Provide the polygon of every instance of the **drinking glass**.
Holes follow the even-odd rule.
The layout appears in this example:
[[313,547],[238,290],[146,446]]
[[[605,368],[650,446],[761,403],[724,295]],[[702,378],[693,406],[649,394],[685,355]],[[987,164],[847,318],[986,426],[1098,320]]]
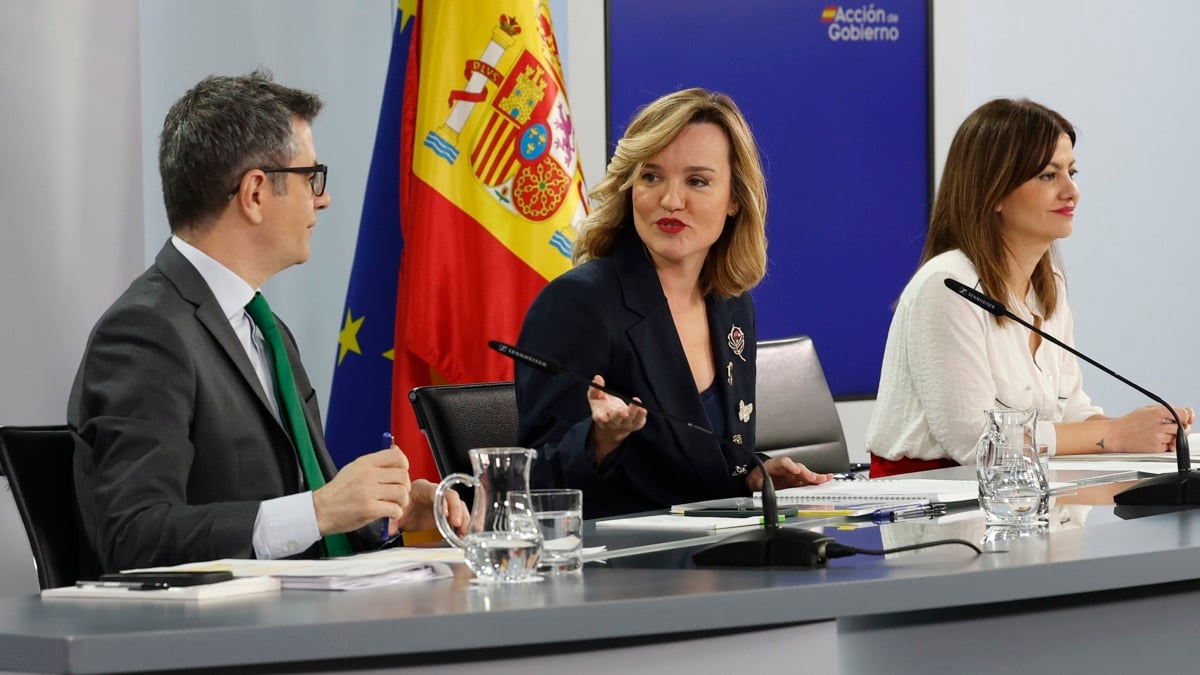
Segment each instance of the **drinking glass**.
[[534,514],[543,538],[543,550],[539,569],[553,573],[564,573],[579,570],[582,566],[582,535],[583,523],[582,508],[583,492],[577,489],[539,489],[530,491]]

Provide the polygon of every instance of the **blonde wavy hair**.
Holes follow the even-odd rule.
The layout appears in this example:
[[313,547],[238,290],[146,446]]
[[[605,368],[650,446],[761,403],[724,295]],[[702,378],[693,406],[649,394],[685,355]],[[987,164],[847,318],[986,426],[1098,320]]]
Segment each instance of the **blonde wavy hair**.
[[741,111],[728,95],[693,87],[663,96],[640,110],[619,142],[604,177],[589,194],[594,209],[581,225],[583,231],[574,248],[574,259],[577,264],[610,254],[626,227],[633,228],[631,188],[646,163],[672,142],[686,126],[711,122],[724,130],[730,143],[731,197],[738,208],[735,215],[728,217],[721,235],[709,251],[699,278],[700,290],[706,295],[713,293],[726,297],[736,297],[754,287],[765,275],[767,242],[765,237],[766,197],[765,179],[755,140]]

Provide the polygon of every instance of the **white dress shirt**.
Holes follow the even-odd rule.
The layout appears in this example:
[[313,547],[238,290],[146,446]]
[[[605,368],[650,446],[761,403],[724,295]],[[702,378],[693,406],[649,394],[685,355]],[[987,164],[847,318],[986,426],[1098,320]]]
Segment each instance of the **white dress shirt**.
[[[247,282],[219,262],[176,236],[171,237],[172,244],[196,269],[212,292],[243,347],[263,387],[272,414],[279,420],[279,408],[275,396],[271,365],[261,333],[244,308],[257,292]],[[260,504],[253,531],[253,546],[256,558],[273,559],[299,554],[320,539],[311,491],[303,491],[298,493],[265,501]]]
[[[998,326],[993,316],[945,287],[944,280],[950,278],[982,291],[974,266],[961,251],[951,250],[930,260],[918,270],[902,292],[889,330],[880,377],[878,397],[866,434],[867,451],[884,459],[951,459],[962,464],[973,464],[976,443],[984,427],[983,410],[998,407],[1039,410],[1035,441],[1052,455],[1056,448],[1055,422],[1078,422],[1103,413],[1082,390],[1082,377],[1075,356],[1043,339],[1034,357],[1030,350],[1030,330],[1008,319]],[[1052,318],[1045,319],[1032,288],[1024,303],[1008,303],[1010,311],[1033,324],[1035,314],[1042,319],[1042,330],[1073,346],[1073,321],[1061,276],[1058,280],[1058,304]]]

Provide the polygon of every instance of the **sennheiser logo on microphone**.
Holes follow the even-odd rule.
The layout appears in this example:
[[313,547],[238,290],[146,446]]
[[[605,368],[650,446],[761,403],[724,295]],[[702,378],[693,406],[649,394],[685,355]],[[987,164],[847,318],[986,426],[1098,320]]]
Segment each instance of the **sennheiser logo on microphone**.
[[961,296],[991,313],[998,316],[1004,316],[1008,315],[1006,307],[1002,303],[971,288],[952,278],[945,278],[944,285]]
[[514,359],[523,361],[545,371],[553,372],[558,369],[554,365],[547,361],[534,356],[527,352],[522,351],[510,345],[497,341],[489,341],[489,346],[504,355]]

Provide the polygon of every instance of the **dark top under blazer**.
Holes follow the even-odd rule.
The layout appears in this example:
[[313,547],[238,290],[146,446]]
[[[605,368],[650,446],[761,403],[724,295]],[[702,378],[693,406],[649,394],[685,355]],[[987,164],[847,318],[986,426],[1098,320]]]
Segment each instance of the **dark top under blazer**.
[[[599,373],[614,390],[640,398],[647,404],[706,428],[709,424],[660,283],[648,254],[631,228],[609,256],[590,261],[552,280],[535,299],[523,323],[519,345],[560,362],[566,368],[587,378]],[[537,449],[539,456],[532,469],[534,486],[583,488],[585,516],[591,518],[661,508],[692,501],[749,494],[744,477],[753,460],[735,449],[723,448],[711,437],[650,413],[645,428],[632,434],[598,467],[589,440],[592,423],[584,385],[562,377],[550,376],[516,362],[516,390],[519,415],[519,444]],[[711,296],[706,300],[716,372],[713,386],[720,390],[729,439],[749,452],[754,450],[755,320],[753,302],[748,293],[729,299]]]
[[[265,393],[245,351],[205,281],[188,260],[168,241],[153,263],[104,314],[92,332],[70,395],[67,420],[76,440],[75,469],[76,493],[85,535],[103,571],[223,558],[253,558],[252,533],[260,502],[303,490],[297,455],[289,434],[270,412]],[[319,463],[328,479],[336,471],[325,445],[317,399],[287,327],[279,323]],[[357,546],[372,545],[355,535],[350,538]],[[320,548],[315,545],[301,555],[315,555]]]

